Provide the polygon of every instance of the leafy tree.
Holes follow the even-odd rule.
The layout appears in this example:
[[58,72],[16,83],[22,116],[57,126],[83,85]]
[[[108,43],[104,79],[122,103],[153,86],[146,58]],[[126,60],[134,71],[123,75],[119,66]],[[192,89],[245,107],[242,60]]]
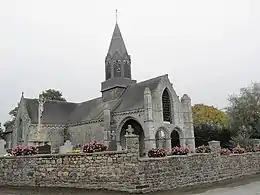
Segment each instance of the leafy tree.
[[5,128],[5,130],[9,129],[9,127],[11,127],[14,123],[14,119],[13,119],[9,121],[6,121],[3,125]]
[[200,124],[212,124],[217,125],[223,127],[227,127],[228,123],[228,118],[227,114],[212,106],[210,106],[202,104],[197,104],[192,107],[193,117],[194,126],[196,126]]
[[4,138],[3,133],[4,131],[2,127],[2,124],[0,122],[0,139],[3,139]]
[[230,119],[230,126],[232,130],[238,134],[239,132],[240,134],[240,129],[244,126],[245,129],[251,129],[250,138],[260,138],[260,83],[252,83],[250,86],[243,88],[240,89],[240,94],[234,94],[230,96],[229,97],[229,105],[226,109]]
[[40,99],[43,99],[45,101],[55,100],[60,101],[66,101],[66,99],[62,97],[62,93],[60,91],[53,89],[49,89],[44,91],[40,94]]
[[229,147],[230,143],[229,143],[231,135],[231,134],[227,127],[228,127],[228,116],[223,112],[216,108],[212,106],[208,106],[203,104],[197,104],[192,107],[193,116],[194,128],[195,140],[196,146],[207,145],[209,141],[215,140],[219,140],[221,143],[222,147]]
[[14,118],[17,116],[19,105],[19,104],[18,102],[18,106],[17,106],[12,110],[9,112],[9,115],[11,115],[13,119]]
[[252,134],[252,128],[249,128],[249,129],[244,126],[240,127],[237,133],[237,135],[236,135],[232,137],[231,136],[231,140],[230,142],[233,147],[235,147],[239,145],[240,146],[245,148],[246,147],[251,147],[255,144],[254,143],[253,139],[250,139],[250,138]]
[[13,125],[16,115],[17,116],[19,105],[19,104],[18,102],[18,107],[17,105],[14,109],[9,112],[9,115],[13,118],[9,121],[7,121],[2,125],[4,126],[6,130],[10,127],[12,126],[10,125]]

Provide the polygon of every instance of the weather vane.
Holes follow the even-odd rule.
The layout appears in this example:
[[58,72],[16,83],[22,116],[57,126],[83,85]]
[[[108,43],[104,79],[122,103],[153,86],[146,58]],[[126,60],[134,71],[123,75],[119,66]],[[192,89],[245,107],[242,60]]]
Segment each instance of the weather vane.
[[117,12],[117,8],[116,10],[116,24],[117,22],[118,17]]

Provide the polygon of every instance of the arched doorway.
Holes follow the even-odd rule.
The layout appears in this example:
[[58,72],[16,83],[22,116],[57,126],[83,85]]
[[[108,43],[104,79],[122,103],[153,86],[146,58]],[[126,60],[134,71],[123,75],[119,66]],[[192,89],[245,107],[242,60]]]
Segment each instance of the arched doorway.
[[170,95],[167,88],[163,91],[162,97],[162,101],[163,115],[163,121],[168,123],[172,123],[171,104]]
[[128,119],[124,124],[121,130],[120,137],[120,143],[123,149],[127,148],[126,147],[126,142],[125,137],[126,133],[126,129],[128,129],[128,125],[132,125],[130,126],[134,129],[133,134],[138,135],[139,137],[139,150],[140,156],[144,156],[144,145],[145,147],[144,140],[144,132],[142,127],[137,121],[133,119]]
[[167,148],[166,143],[166,132],[162,129],[161,128],[156,132],[155,136],[156,144],[156,148],[162,148],[166,149]]
[[172,148],[177,146],[180,147],[180,138],[179,133],[175,130],[173,130],[171,134],[171,146]]

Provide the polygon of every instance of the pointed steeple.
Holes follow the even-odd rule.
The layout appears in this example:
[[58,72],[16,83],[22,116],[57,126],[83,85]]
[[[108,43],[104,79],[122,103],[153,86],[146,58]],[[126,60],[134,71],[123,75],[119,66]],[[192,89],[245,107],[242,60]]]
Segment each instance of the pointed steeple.
[[[116,22],[112,37],[106,58],[105,59],[105,80],[101,85],[101,90],[103,93],[103,101],[108,101],[115,98],[109,97],[111,98],[107,98],[112,90],[116,90],[118,89],[123,90],[128,86],[131,84],[137,82],[134,80],[132,80],[131,69],[131,60],[130,56],[127,51],[124,41],[117,22]],[[119,94],[121,93],[117,93],[115,94]]]
[[109,56],[110,54],[111,59],[117,51],[118,53],[122,58],[124,55],[128,55],[127,52],[124,41],[123,40],[122,35],[119,28],[118,23],[116,23],[113,34],[110,44],[109,50],[108,51]]

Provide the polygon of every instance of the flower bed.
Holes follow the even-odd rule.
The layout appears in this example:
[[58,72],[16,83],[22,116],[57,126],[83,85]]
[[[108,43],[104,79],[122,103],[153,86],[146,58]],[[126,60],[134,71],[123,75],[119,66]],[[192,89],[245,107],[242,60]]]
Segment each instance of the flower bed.
[[185,155],[189,153],[190,151],[188,147],[176,147],[172,148],[171,154],[174,155]]
[[242,154],[247,152],[248,151],[244,148],[238,147],[236,147],[232,149],[232,153],[237,154]]
[[196,153],[211,153],[211,150],[209,146],[206,146],[202,145],[204,146],[200,146],[196,148]]
[[220,155],[230,155],[232,153],[229,149],[225,148],[221,148],[219,151]]
[[23,156],[30,155],[34,155],[38,153],[38,149],[36,147],[32,146],[17,146],[13,148],[11,152],[13,154],[11,155],[18,156]]
[[83,151],[85,153],[90,153],[99,152],[106,151],[108,148],[105,144],[100,142],[94,141],[89,143],[85,145],[84,144]]
[[153,149],[149,150],[148,155],[148,157],[163,157],[167,156],[167,150],[166,149],[158,148],[157,149]]

